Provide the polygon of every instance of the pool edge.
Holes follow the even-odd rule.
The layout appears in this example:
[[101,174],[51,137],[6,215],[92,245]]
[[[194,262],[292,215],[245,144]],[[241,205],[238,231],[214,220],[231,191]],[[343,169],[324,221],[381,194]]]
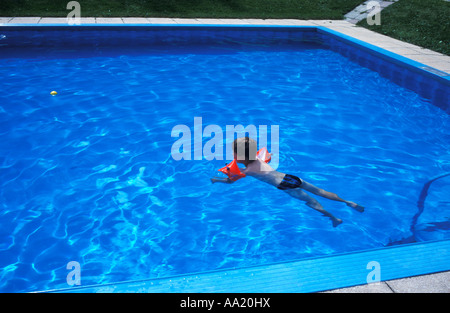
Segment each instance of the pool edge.
[[[364,46],[371,46],[376,48],[375,51],[384,54],[388,52],[386,56],[391,57],[399,56],[403,59],[409,60],[412,62],[412,66],[419,65],[423,65],[423,63],[418,62],[396,53],[391,52],[383,48],[352,37],[335,30],[322,26],[289,25],[242,25],[238,24],[234,25],[219,24],[221,25],[213,24],[203,24],[199,25],[195,24],[150,24],[152,25],[144,24],[145,25],[137,24],[119,24],[115,25],[111,24],[104,24],[104,26],[118,26],[122,27],[127,26],[144,26],[148,27],[161,26],[165,27],[170,26],[176,26],[181,27],[186,26],[203,27],[207,26],[216,27],[225,27],[229,26],[240,27],[257,27],[266,28],[270,27],[285,28],[306,28],[325,29],[326,32],[331,33],[339,33],[340,38],[349,39],[356,44]],[[46,291],[49,292],[88,292],[86,288],[104,288],[110,286],[115,286],[125,284],[135,284],[141,282],[146,282],[151,280],[140,280],[142,281],[125,282],[115,283],[96,286],[87,286],[78,288],[74,288],[54,290]],[[5,27],[14,26],[37,26],[41,27],[50,26],[56,26],[60,27],[63,25],[57,24],[0,24],[0,27],[7,26]],[[215,271],[200,273],[197,275],[205,275],[208,273],[214,273],[218,272],[222,273],[224,271]],[[279,263],[276,264],[294,263],[304,261],[309,259]],[[429,273],[424,273],[407,276],[396,277],[398,278],[427,274]],[[448,75],[444,78],[447,82],[450,82],[450,75]],[[183,277],[185,280],[188,275],[181,276],[173,276],[176,278]],[[353,255],[359,253],[359,251],[347,253]],[[190,292],[188,291],[173,291],[169,290],[168,292]],[[419,69],[423,72],[429,75],[427,71],[423,69]],[[292,291],[295,292],[315,292],[313,291]],[[165,280],[173,277],[163,278],[157,280]],[[447,263],[446,270],[450,270],[450,267]],[[99,24],[92,24],[92,26],[103,26]],[[447,256],[449,250],[447,246],[446,254]],[[422,244],[434,243],[432,241],[427,243],[419,243]],[[328,288],[323,290],[315,290],[318,291],[330,290]],[[404,64],[405,64],[404,60],[398,60]],[[403,247],[408,245],[403,245],[395,247]],[[392,248],[379,248],[383,250]],[[382,281],[385,281],[384,277],[382,275]],[[269,265],[264,265],[263,267],[271,266]],[[447,242],[450,240],[446,240],[443,242]],[[243,269],[235,269],[239,271]],[[335,288],[343,288],[343,286]],[[77,290],[85,290],[83,291],[75,291]],[[92,292],[99,292],[98,291],[89,291]],[[82,26],[87,26],[86,24]],[[106,290],[105,290],[107,292],[111,292]]]
[[[400,54],[392,52],[382,47],[364,41],[359,39],[354,38],[338,31],[321,26],[317,26],[318,31],[335,37],[350,44],[357,45],[359,49],[363,49],[366,52],[373,54],[386,60],[408,68],[408,69],[430,77],[435,79],[440,80],[447,84],[450,84],[450,74],[433,67],[409,58]],[[441,76],[428,70],[425,68],[431,68],[441,73]]]
[[441,240],[400,245],[345,253],[249,267],[230,269],[225,269],[160,278],[149,279],[50,290],[44,292],[85,293],[110,293],[114,292],[125,293],[143,292],[148,293],[303,293],[318,292],[356,286],[365,285],[369,282],[381,282],[422,275],[450,271],[450,240]]
[[[24,28],[37,28],[35,27],[49,28],[53,27],[58,28],[74,29],[79,28],[113,28],[117,27],[128,28],[138,27],[157,28],[206,28],[219,28],[268,29],[272,28],[291,29],[308,29],[332,36],[352,45],[356,45],[357,47],[384,59],[402,66],[406,66],[409,69],[440,81],[450,85],[450,72],[435,67],[415,60],[407,55],[390,51],[384,47],[361,39],[355,38],[343,31],[345,29],[350,29],[377,34],[367,29],[353,25],[344,27],[329,25],[324,25],[323,21],[317,20],[318,21],[310,20],[307,25],[301,24],[244,24],[222,23],[218,24],[210,23],[198,23],[193,24],[185,23],[124,23],[120,24],[114,23],[86,23],[78,25],[72,25],[60,23],[4,23],[0,23],[0,27],[11,28],[17,27]],[[437,54],[432,57],[450,57],[436,52]],[[387,36],[386,37],[394,41],[403,42]],[[437,75],[436,72],[440,72],[443,75]],[[411,45],[417,48],[422,47]],[[431,71],[426,69],[431,67]],[[302,22],[302,20],[297,21]]]

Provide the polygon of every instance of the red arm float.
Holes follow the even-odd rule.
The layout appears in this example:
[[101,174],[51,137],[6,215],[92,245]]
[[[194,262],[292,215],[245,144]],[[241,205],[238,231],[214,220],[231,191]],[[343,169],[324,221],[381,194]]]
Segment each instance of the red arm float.
[[[246,176],[244,173],[242,173],[237,164],[237,162],[235,158],[231,163],[228,164],[224,167],[218,170],[219,171],[227,175],[231,181],[237,181],[237,180]],[[260,149],[257,153],[256,157],[267,163],[269,163],[271,159],[271,155],[268,151],[266,147]]]
[[271,155],[268,151],[267,148],[263,147],[257,153],[256,157],[260,159],[266,163],[269,163],[271,160]]
[[241,178],[246,176],[245,174],[241,172],[237,164],[237,162],[235,158],[233,161],[224,167],[218,170],[221,172],[227,175],[231,181],[236,181]]

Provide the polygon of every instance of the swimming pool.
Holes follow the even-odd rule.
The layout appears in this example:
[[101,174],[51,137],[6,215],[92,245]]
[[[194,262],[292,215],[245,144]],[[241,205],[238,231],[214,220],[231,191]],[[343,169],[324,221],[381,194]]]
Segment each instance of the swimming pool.
[[[423,213],[417,216],[417,204],[423,185],[434,177],[450,171],[449,145],[450,133],[448,77],[396,63],[395,59],[359,48],[319,28],[299,27],[98,27],[9,27],[0,27],[1,76],[0,114],[2,141],[0,145],[1,223],[0,246],[0,291],[32,291],[66,287],[67,263],[75,260],[81,264],[83,285],[168,276],[226,268],[237,268],[382,247],[392,244],[422,240],[448,239],[448,202],[449,178],[442,178],[431,185]],[[174,161],[170,150],[177,138],[171,136],[172,128],[182,123],[194,132],[194,119],[201,116],[203,126],[216,125],[225,130],[227,125],[268,125],[279,125],[279,170],[298,175],[308,181],[366,206],[366,213],[360,214],[338,203],[321,200],[325,208],[345,222],[337,228],[332,228],[328,220],[280,191],[247,178],[231,186],[211,185],[209,179],[226,161],[188,160]],[[209,141],[204,137],[201,147]]]

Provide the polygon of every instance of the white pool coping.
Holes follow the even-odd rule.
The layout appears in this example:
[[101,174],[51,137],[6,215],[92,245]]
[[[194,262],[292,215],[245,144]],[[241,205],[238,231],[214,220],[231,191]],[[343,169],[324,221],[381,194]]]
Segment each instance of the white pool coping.
[[369,284],[327,291],[324,293],[450,293],[450,271],[442,272],[433,274],[417,276],[381,282],[377,284]]

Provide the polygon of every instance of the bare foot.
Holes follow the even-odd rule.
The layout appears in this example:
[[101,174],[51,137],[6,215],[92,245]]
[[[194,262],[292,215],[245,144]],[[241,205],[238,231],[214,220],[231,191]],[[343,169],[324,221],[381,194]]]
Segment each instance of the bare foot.
[[347,205],[350,207],[356,210],[361,213],[364,212],[364,207],[357,204],[353,202],[349,201],[348,200]]
[[335,218],[331,218],[332,220],[333,227],[337,227],[339,225],[343,222],[341,219]]

